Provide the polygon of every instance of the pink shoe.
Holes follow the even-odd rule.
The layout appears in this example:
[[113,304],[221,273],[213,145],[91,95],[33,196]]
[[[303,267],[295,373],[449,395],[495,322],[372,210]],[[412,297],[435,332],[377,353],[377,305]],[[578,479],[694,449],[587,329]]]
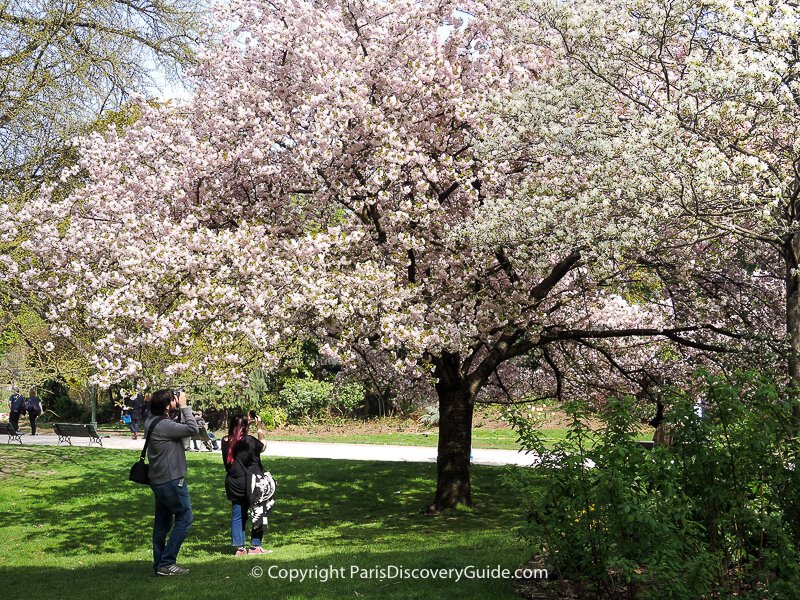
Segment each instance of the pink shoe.
[[261,546],[257,546],[252,548],[251,547],[247,554],[269,554],[273,552],[272,550],[266,550],[261,547]]
[[242,556],[248,554],[247,550],[244,548],[238,548],[235,553],[235,556]]

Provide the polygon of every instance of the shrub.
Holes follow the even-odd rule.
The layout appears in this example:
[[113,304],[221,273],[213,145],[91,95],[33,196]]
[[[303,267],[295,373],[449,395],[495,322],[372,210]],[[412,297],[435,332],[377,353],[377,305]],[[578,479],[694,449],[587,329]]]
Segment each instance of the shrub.
[[266,405],[259,409],[258,413],[264,426],[270,429],[280,428],[288,423],[288,416],[286,410],[282,407],[270,405]]
[[310,379],[295,378],[297,379],[289,379],[279,393],[280,404],[285,407],[289,421],[295,421],[304,418],[312,418],[320,416],[328,407],[331,401],[332,383]]
[[365,392],[364,388],[360,383],[353,381],[345,381],[334,385],[332,397],[332,405],[341,415],[348,415],[364,404],[365,398]]
[[69,394],[69,390],[65,382],[59,379],[52,379],[45,382],[41,387],[39,394],[44,408],[49,410],[53,413],[45,412],[43,421],[48,420],[63,421],[82,421],[87,411],[86,407],[82,406],[74,401]]
[[353,381],[347,381],[335,384],[327,381],[322,381],[310,378],[287,378],[278,394],[277,401],[278,405],[284,408],[289,422],[296,422],[302,419],[312,420],[330,416],[332,408],[342,415],[348,415],[364,403],[365,394],[362,385]]
[[243,399],[248,406],[260,406],[268,402],[273,393],[275,384],[274,379],[265,370],[257,369],[250,374],[248,384],[240,398],[236,398],[241,404]]
[[425,409],[425,414],[420,417],[419,421],[421,425],[429,429],[438,425],[439,421],[439,411],[437,406],[426,406]]
[[677,390],[667,393],[668,419],[674,429],[672,446],[656,446],[651,452],[635,441],[640,427],[632,399],[613,400],[599,417],[603,426],[597,431],[589,430],[586,410],[575,404],[565,407],[572,420],[567,437],[552,448],[546,447],[533,421],[519,411],[513,417],[523,445],[541,456],[541,465],[511,479],[528,506],[528,524],[523,532],[538,554],[543,552],[552,569],[588,597],[626,597],[697,598],[712,594],[782,598],[794,597],[800,581],[800,532],[796,444],[791,422],[792,404],[768,376],[745,372],[728,381],[704,375],[699,377],[705,408],[702,418],[695,411],[695,395]]

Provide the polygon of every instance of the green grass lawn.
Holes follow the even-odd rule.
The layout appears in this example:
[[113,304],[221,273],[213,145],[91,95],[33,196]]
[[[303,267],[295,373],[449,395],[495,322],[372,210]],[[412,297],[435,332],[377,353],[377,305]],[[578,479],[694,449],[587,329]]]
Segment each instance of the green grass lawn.
[[[439,516],[423,514],[435,488],[435,464],[388,463],[279,458],[271,458],[268,465],[278,484],[277,503],[265,544],[275,552],[267,556],[233,557],[229,534],[230,507],[223,490],[224,471],[218,455],[189,454],[189,485],[196,519],[178,561],[191,569],[189,576],[156,578],[151,572],[152,495],[149,488],[127,482],[127,471],[136,457],[136,452],[81,448],[3,446],[0,450],[0,577],[6,590],[31,599],[152,598],[252,598],[325,599],[354,598],[421,599],[457,597],[467,599],[515,599],[512,581],[492,578],[459,581],[438,579],[417,580],[350,577],[351,567],[376,570],[390,566],[428,569],[498,566],[513,570],[524,564],[529,552],[514,532],[523,519],[517,501],[501,483],[502,468],[473,466],[474,507]],[[319,577],[293,582],[269,577],[270,568],[344,570],[347,576],[322,582]],[[249,575],[255,566],[264,569],[261,579]]]

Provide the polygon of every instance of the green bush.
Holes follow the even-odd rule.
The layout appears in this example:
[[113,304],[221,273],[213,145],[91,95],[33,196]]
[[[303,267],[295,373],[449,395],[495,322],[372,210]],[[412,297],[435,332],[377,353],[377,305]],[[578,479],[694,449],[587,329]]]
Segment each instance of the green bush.
[[206,385],[192,385],[190,391],[193,406],[203,409],[227,409],[229,414],[254,410],[259,413],[265,425],[272,428],[283,426],[288,422],[329,418],[333,409],[341,415],[348,415],[364,403],[365,394],[363,386],[355,381],[332,382],[316,379],[307,374],[303,376],[292,375],[285,372],[276,374],[257,369],[250,374],[248,385],[241,389],[228,388]]
[[[284,409],[289,422],[296,422],[300,420],[314,420],[330,416],[333,409],[342,415],[348,415],[364,403],[365,395],[364,388],[358,382],[348,381],[336,384],[311,378],[287,378],[277,397],[277,404]],[[274,401],[268,404],[274,405]]]
[[288,423],[288,415],[286,410],[282,407],[270,405],[266,405],[259,409],[258,413],[264,426],[270,429],[280,428]]
[[700,380],[705,409],[702,417],[695,412],[695,395],[674,390],[665,396],[674,444],[648,450],[634,440],[640,426],[632,399],[611,401],[600,417],[602,425],[598,432],[589,430],[587,413],[579,404],[566,407],[572,423],[565,440],[547,448],[533,421],[519,411],[512,417],[525,447],[541,456],[541,465],[510,479],[528,506],[528,523],[524,532],[537,554],[543,554],[551,571],[572,582],[585,597],[653,598],[750,597],[795,598],[800,580],[800,498],[796,465],[797,448],[791,420],[792,404],[769,377],[747,372],[728,381],[703,375]]
[[360,383],[353,381],[346,381],[335,385],[333,389],[332,400],[332,405],[341,415],[346,415],[351,413],[363,405],[365,401],[365,392],[364,388]]
[[88,409],[75,402],[69,395],[69,389],[64,381],[57,379],[52,379],[45,382],[41,387],[39,394],[44,408],[52,412],[44,412],[42,421],[68,422],[79,421],[88,421],[86,414]]
[[243,399],[247,405],[255,407],[264,405],[269,402],[273,394],[275,385],[274,378],[267,372],[260,369],[256,369],[250,374],[248,384],[244,390],[241,398],[236,399],[241,403]]
[[287,380],[284,386],[279,393],[280,404],[286,409],[289,421],[294,422],[303,418],[313,418],[321,416],[327,409],[331,401],[332,383],[313,379],[295,378]]

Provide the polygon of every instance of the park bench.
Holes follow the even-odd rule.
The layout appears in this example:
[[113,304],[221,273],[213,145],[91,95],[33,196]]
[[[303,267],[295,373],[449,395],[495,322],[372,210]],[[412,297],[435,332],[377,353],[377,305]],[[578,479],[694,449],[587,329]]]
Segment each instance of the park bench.
[[93,442],[97,442],[102,448],[102,440],[97,431],[94,425],[90,424],[58,423],[53,423],[54,432],[58,435],[58,444],[65,442],[72,446],[71,437],[88,437],[90,447]]
[[637,439],[636,444],[648,450],[652,450],[654,446],[654,441],[650,440],[638,440]]
[[7,443],[10,444],[11,441],[17,441],[22,445],[21,434],[14,430],[14,428],[8,423],[0,423],[0,435],[7,435],[8,437]]
[[201,441],[208,450],[212,450],[212,441],[213,441],[206,428],[200,425],[198,432],[190,437],[190,441]]

